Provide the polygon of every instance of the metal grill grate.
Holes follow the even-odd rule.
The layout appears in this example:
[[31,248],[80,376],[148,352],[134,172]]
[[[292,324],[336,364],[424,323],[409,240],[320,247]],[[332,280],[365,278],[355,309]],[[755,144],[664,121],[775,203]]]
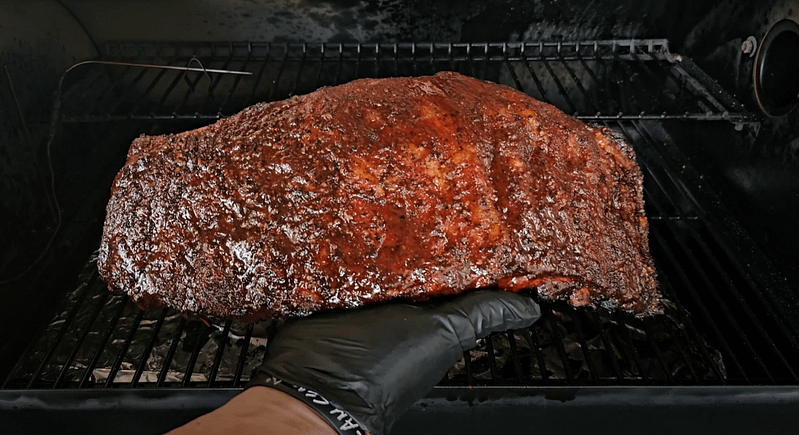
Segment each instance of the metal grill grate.
[[[670,53],[664,40],[497,44],[277,44],[230,43],[207,45],[110,43],[104,60],[80,64],[67,71],[62,82],[60,120],[80,127],[112,130],[118,121],[138,120],[142,131],[184,129],[187,121],[205,123],[231,114],[257,101],[275,100],[358,78],[427,74],[449,69],[512,86],[577,116],[623,133],[636,150],[645,178],[645,197],[651,228],[650,237],[661,289],[667,298],[666,315],[642,320],[619,313],[571,308],[565,304],[544,304],[544,318],[528,330],[510,331],[483,339],[449,372],[442,385],[556,386],[561,385],[652,385],[797,384],[798,343],[731,250],[712,216],[694,199],[696,180],[679,159],[661,123],[669,120],[724,121],[756,127],[753,117],[687,60]],[[67,294],[61,308],[30,344],[1,385],[3,389],[42,388],[240,386],[262,358],[266,339],[276,322],[247,325],[233,321],[207,325],[166,309],[141,311],[124,296],[107,292],[92,258],[88,260],[78,286]],[[173,70],[152,65],[171,65]]]
[[103,61],[79,63],[66,74],[63,98],[63,120],[70,122],[104,121],[123,119],[215,119],[232,114],[255,102],[275,100],[363,77],[414,76],[449,70],[515,87],[538,99],[549,102],[582,120],[667,119],[725,120],[743,124],[755,122],[755,118],[719,88],[688,60],[668,52],[667,40],[640,40],[636,41],[610,41],[461,44],[412,43],[380,44],[276,44],[269,43],[177,44],[109,43]]

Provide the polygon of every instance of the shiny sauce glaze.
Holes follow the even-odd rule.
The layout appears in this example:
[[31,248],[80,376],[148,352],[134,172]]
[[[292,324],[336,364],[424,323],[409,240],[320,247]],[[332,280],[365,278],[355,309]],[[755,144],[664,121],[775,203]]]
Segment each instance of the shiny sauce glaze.
[[648,247],[648,225],[643,212],[642,179],[631,148],[609,130],[584,124],[553,107],[507,87],[447,72],[419,78],[363,79],[277,102],[258,104],[204,128],[173,135],[139,137],[132,143],[126,163],[113,182],[98,262],[101,275],[112,288],[123,290],[142,306],[164,305],[187,313],[248,320],[275,315],[305,315],[322,309],[354,307],[395,298],[418,300],[489,286],[513,292],[535,287],[543,299],[566,299],[576,306],[597,304],[645,315],[659,312],[659,297]]

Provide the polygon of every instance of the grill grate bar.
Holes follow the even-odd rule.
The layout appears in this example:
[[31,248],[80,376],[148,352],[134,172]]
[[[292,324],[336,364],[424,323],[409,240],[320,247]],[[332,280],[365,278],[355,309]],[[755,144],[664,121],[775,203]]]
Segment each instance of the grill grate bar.
[[[680,74],[675,66],[676,60],[668,63],[646,62],[636,56],[636,59],[646,70],[653,85],[660,89],[662,94],[667,98],[681,103],[681,105],[690,106],[694,104],[708,116],[716,112],[707,110],[707,105],[701,101],[705,94],[700,92],[698,88],[694,90],[699,93],[699,98],[696,98],[696,94],[690,88],[687,75]],[[676,95],[671,89],[670,82],[676,86]],[[664,78],[663,82],[658,81],[657,76],[661,76]],[[722,115],[727,112],[727,108],[721,110]]]
[[[760,357],[760,353],[756,350],[745,332],[740,328],[740,322],[732,313],[728,304],[721,295],[704,268],[697,267],[696,272],[711,294],[717,305],[750,353],[769,379],[773,382],[773,378],[765,364]],[[734,294],[741,303],[737,306],[749,316],[749,322],[762,336],[766,343],[778,356],[790,371],[790,366],[769,337],[758,318],[737,291],[733,283],[727,279],[729,285],[727,289]],[[703,263],[695,255],[673,223],[668,221],[664,221],[691,264],[698,265]],[[713,254],[706,250],[706,257],[716,268],[717,272],[723,276],[727,275],[716,260]],[[665,182],[651,172],[649,172],[650,177],[659,185]],[[661,206],[656,198],[651,198],[649,202],[660,210]],[[666,189],[662,189],[673,206],[677,201],[669,195]],[[700,239],[693,228],[689,228],[691,235],[694,240]],[[637,126],[636,126],[643,137],[647,135]],[[791,371],[794,378],[795,374]]]
[[582,322],[580,318],[584,310],[578,310],[573,317],[575,327],[581,351],[585,360],[592,383],[598,383],[598,370],[591,355],[590,349],[586,341],[585,334],[583,333]]
[[197,72],[192,73],[197,75],[192,79],[189,77],[190,71],[185,71],[181,74],[184,84],[185,82],[188,86],[184,92],[181,100],[173,110],[173,113],[179,113],[183,107],[192,95],[199,94],[198,85],[203,78],[204,77],[208,77],[209,82],[208,87],[208,98],[212,97],[212,80],[207,73]]
[[[540,79],[533,69],[531,64],[528,60],[525,65],[533,80],[539,93],[539,95],[535,97],[551,104],[551,100],[548,96],[546,91],[542,84]],[[526,92],[531,95],[528,90],[523,89],[519,89]]]
[[[675,332],[673,342],[674,342],[681,357],[683,362],[687,368],[692,382],[696,384],[700,383],[700,379],[697,373],[691,360],[688,356],[682,342],[681,338],[685,338],[684,333],[682,334],[677,333],[678,329],[679,328],[674,327],[670,328]],[[709,366],[714,368],[717,370],[715,363],[710,360],[706,360]]]
[[104,327],[105,331],[103,336],[86,369],[78,385],[78,388],[84,388],[90,379],[94,368],[96,367],[101,355],[105,349],[108,342],[123,312],[129,301],[127,298],[119,298],[117,304],[117,308],[108,325]]
[[[587,73],[594,83],[597,89],[604,94],[607,101],[607,109],[606,113],[612,114],[614,113],[621,114],[620,105],[617,100],[613,95],[611,91],[612,88],[608,86],[604,86],[594,71],[582,56],[580,56],[579,61],[582,68]],[[598,111],[602,106],[602,105],[597,100],[596,105]]]
[[[152,70],[145,68],[140,68],[140,72],[136,75],[130,85],[116,98],[110,100],[107,107],[106,113],[116,113],[120,106],[130,98],[134,98],[134,90],[138,88],[139,84],[147,74],[152,72]],[[144,98],[151,91],[145,91]],[[86,113],[92,113],[95,111],[91,110]],[[163,69],[162,74],[166,72]]]
[[564,338],[557,327],[558,322],[555,318],[554,313],[549,309],[542,309],[543,318],[538,321],[544,320],[552,333],[557,352],[562,362],[565,375],[569,384],[574,384],[575,380],[564,344]]
[[[109,292],[104,292],[100,297],[86,324],[85,328],[76,341],[72,346],[72,350],[67,358],[63,363],[62,368],[53,385],[54,389],[59,387],[72,365],[78,353],[86,338],[91,330],[91,327],[97,319],[104,307],[104,305],[109,296]],[[101,280],[97,280],[94,285],[96,285]]]
[[628,358],[634,363],[634,367],[637,371],[637,373],[647,384],[650,380],[650,377],[645,370],[637,350],[634,344],[633,338],[627,323],[624,319],[622,314],[617,312],[614,315],[615,320],[624,327],[621,328],[624,333],[625,337],[624,337],[627,341],[627,345],[622,346],[626,353],[629,353]]
[[[697,268],[697,272],[705,286],[710,292],[717,304],[716,306],[720,309],[729,322],[741,341],[751,354],[754,359],[764,372],[770,381],[774,381],[770,372],[760,356],[759,352],[756,351],[751,341],[741,327],[739,322],[732,313],[729,306],[721,296],[706,273],[701,268]],[[686,255],[693,264],[699,264],[697,259],[685,245],[684,247],[684,242],[678,239],[677,241],[683,248]],[[674,229],[670,228],[675,235],[679,236]]]
[[269,92],[268,101],[272,101],[276,99],[275,97],[279,82],[280,82],[286,66],[288,57],[288,50],[284,51],[284,56],[282,60],[279,64],[280,66],[278,70],[277,74],[273,82]]
[[[538,365],[541,381],[545,383],[549,380],[549,371],[546,365],[537,336],[537,328],[534,326],[528,329],[524,336],[533,352],[535,356]],[[531,361],[531,370],[533,369],[532,364],[535,362]]]
[[136,387],[140,380],[150,356],[156,340],[163,325],[164,325],[167,314],[169,310],[168,308],[162,308],[159,316],[155,324],[151,337],[147,342],[146,346],[136,366],[136,370],[130,383],[130,387]]
[[517,90],[524,92],[524,87],[521,82],[518,76],[513,67],[510,63],[509,61],[506,61],[505,65],[508,71],[512,78],[514,84]]
[[540,60],[550,75],[554,82],[559,93],[563,98],[569,108],[568,113],[575,115],[579,112],[575,104],[569,96],[568,92],[567,92],[557,74],[553,70],[550,62],[545,59]]
[[[221,114],[226,112],[226,108],[230,103],[238,87],[241,82],[243,75],[236,74],[233,78],[233,84],[230,89],[227,93],[226,96],[219,106],[218,114],[221,116]],[[252,60],[252,48],[250,43],[247,50],[247,55],[243,62],[240,69],[243,71],[247,70]],[[266,63],[267,62],[263,62],[265,68]],[[235,108],[231,108],[231,111],[235,110]]]
[[341,67],[343,64],[343,56],[344,58],[343,49],[343,45],[339,43],[338,50],[338,56],[337,61],[335,65],[334,83],[341,83]]
[[215,380],[221,364],[225,348],[229,341],[229,335],[232,323],[232,320],[225,321],[225,325],[222,331],[222,339],[219,344],[210,373],[208,377],[207,387],[211,387]]
[[357,55],[355,65],[355,73],[357,77],[362,77],[361,74],[361,67],[363,59],[362,52],[362,47],[359,43],[357,51]]
[[299,62],[297,70],[295,79],[290,83],[292,84],[289,92],[289,96],[297,95],[298,86],[301,81],[302,73],[307,63],[307,45],[303,43],[302,48],[302,56]]
[[[700,343],[699,349],[704,361],[712,370],[717,382],[723,383],[726,381],[725,377],[721,372],[718,366],[710,355],[706,343],[701,337],[695,326],[693,321],[685,314],[686,311],[683,305],[671,284],[665,271],[659,268],[658,274],[662,289],[665,288],[667,297],[678,306],[680,315],[679,319],[686,327],[681,334],[688,342]],[[688,338],[690,332],[692,339]]]
[[182,335],[186,325],[186,321],[185,317],[181,317],[180,322],[173,338],[167,354],[164,359],[162,367],[157,380],[156,387],[162,387],[164,384],[179,343],[180,343]]
[[[712,254],[709,248],[702,238],[694,233],[694,241],[699,244],[707,255],[707,257],[721,276],[727,285],[727,289],[741,302],[740,306],[751,320],[751,323],[763,339],[765,344],[769,347],[780,360],[794,381],[799,381],[799,378],[791,367],[791,365],[776,345],[774,341],[765,329],[758,316],[754,313],[742,294],[738,291],[737,287],[727,273]],[[794,347],[797,347],[796,343],[791,335],[786,335],[786,338],[791,341]]]
[[647,341],[654,354],[656,357],[655,359],[665,376],[667,384],[672,385],[676,382],[668,366],[665,362],[662,354],[658,346],[653,338],[651,330],[649,323],[650,323],[649,319],[645,319],[643,323],[643,328],[646,335]]
[[485,80],[487,75],[486,70],[487,66],[485,62],[478,62],[477,68],[475,65],[476,61],[473,56],[470,49],[474,48],[475,51],[479,46],[478,44],[473,46],[468,46],[467,48],[468,58],[467,62],[471,67],[474,73],[474,77],[476,77]]
[[[189,360],[186,366],[181,384],[182,388],[188,386],[192,378],[192,376],[200,351],[205,343],[204,337],[208,337],[210,335],[211,327],[203,324],[203,327],[201,331],[196,331],[197,335],[193,337],[196,341]],[[188,332],[183,340],[184,348],[186,345],[190,334]]]
[[[246,106],[232,106],[227,103],[236,100],[250,105],[255,101],[272,101],[312,89],[299,86],[306,68],[312,68],[327,83],[332,74],[334,84],[360,77],[430,73],[443,69],[466,70],[483,79],[496,80],[498,74],[518,75],[526,67],[534,83],[526,83],[508,76],[509,83],[526,92],[537,88],[543,101],[553,102],[545,92],[539,75],[531,65],[539,65],[559,97],[557,103],[569,113],[582,112],[577,116],[588,121],[620,119],[713,119],[753,123],[754,117],[733,101],[722,100],[726,105],[720,105],[704,85],[708,78],[687,80],[692,77],[679,68],[682,58],[669,55],[665,41],[638,46],[637,41],[587,41],[578,43],[517,43],[443,44],[437,43],[393,44],[231,43],[205,48],[201,45],[191,45],[191,53],[178,43],[167,65],[161,57],[150,57],[146,69],[163,64],[150,86],[139,85],[146,76],[132,63],[131,50],[122,49],[119,44],[109,44],[109,59],[117,59],[118,64],[81,64],[69,72],[77,78],[64,94],[64,120],[68,122],[95,122],[100,120],[145,119],[214,119],[234,113]],[[624,95],[608,99],[609,112],[585,86],[584,79],[595,82],[605,95],[618,86],[599,77],[604,72],[611,72],[614,68],[643,74],[658,86],[631,86],[631,82],[622,77],[622,87],[660,105],[669,103],[662,109],[624,113],[614,107],[630,100]],[[653,94],[653,90],[670,79],[682,84],[691,97],[673,103],[669,93]],[[118,100],[96,99],[97,110],[86,111],[82,100],[99,93]],[[190,74],[178,64],[202,59],[204,69]],[[140,111],[155,88],[161,101],[145,114]],[[266,72],[278,72],[268,92],[260,91]],[[249,98],[235,99],[238,86],[252,82]],[[188,85],[181,98],[172,96],[181,80]],[[219,101],[213,97],[215,90],[225,88],[227,96]],[[108,82],[120,92],[104,92],[101,88]],[[198,88],[204,76],[209,80],[208,90]],[[295,81],[286,80],[286,68],[296,75]],[[252,75],[224,74],[234,64],[229,71],[244,72]],[[687,112],[683,103],[697,99]],[[225,64],[223,69],[209,68],[216,62]],[[602,65],[602,69],[592,70],[588,63]],[[334,73],[325,68],[332,62],[336,64]],[[161,80],[172,80],[164,90]],[[586,107],[581,107],[573,97],[581,99]],[[502,73],[497,68],[503,65],[509,68]],[[588,76],[577,74],[577,69],[586,71]],[[76,99],[71,96],[82,91],[83,95]],[[132,50],[135,54],[141,55],[142,50]]]
[[[632,87],[634,81],[638,74],[634,72],[629,64],[620,60],[614,52],[614,64],[619,64],[624,72],[621,78],[616,78],[622,80],[622,83],[619,88],[625,87],[629,88]],[[639,113],[637,114],[645,113],[642,106],[646,106],[646,103],[639,103],[635,95],[631,95],[630,98],[622,99],[622,105],[624,113]],[[644,88],[642,94],[652,100],[650,89]]]
[[580,92],[584,96],[584,100],[598,116],[601,113],[599,104],[595,97],[588,92],[583,85],[581,81],[576,75],[575,71],[571,68],[567,62],[562,62],[562,65],[573,82],[575,86]]
[[[603,348],[608,354],[612,355],[614,354],[613,350],[614,346],[611,342],[612,341],[603,327],[597,313],[593,311],[588,311],[586,312],[592,324],[598,325],[599,332],[602,342]],[[617,358],[611,356],[610,361],[613,372],[617,381],[623,381],[624,377],[619,366]]]
[[[642,73],[637,76],[643,76],[650,85],[644,87],[651,101],[652,102],[644,106],[651,109],[649,111],[654,113],[663,112],[664,103],[669,100],[674,100],[675,98],[666,85],[671,75],[666,73],[657,74],[651,67],[654,62],[648,62],[637,54],[634,54],[635,64]],[[655,94],[654,90],[659,90]]]
[[249,346],[250,340],[252,336],[254,328],[254,325],[250,324],[246,329],[245,333],[244,338],[241,342],[241,349],[235,371],[233,379],[233,386],[237,386],[241,381],[246,360],[246,357]]
[[725,259],[729,261],[734,269],[739,272],[742,278],[749,287],[750,291],[749,293],[755,297],[761,306],[767,310],[768,318],[773,321],[780,331],[785,339],[790,342],[794,349],[799,349],[799,344],[793,333],[789,331],[779,314],[776,313],[772,304],[764,298],[763,294],[758,291],[758,287],[753,280],[751,275],[747,272],[738,261],[717,231],[712,223],[707,223],[706,228],[707,230],[726,255]]
[[[691,236],[690,240],[699,246],[702,252],[722,281],[725,287],[740,303],[740,309],[747,315],[749,322],[756,330],[767,346],[780,360],[795,381],[799,379],[787,359],[780,351],[762,323],[760,316],[756,315],[732,278],[729,273],[720,263],[717,256],[702,237],[692,225],[689,229]],[[758,301],[775,319],[780,320],[769,304],[763,300],[759,292],[751,292],[760,296]],[[799,348],[795,339],[785,328],[784,324],[780,324],[785,339],[789,341],[795,348]],[[714,290],[718,287],[714,285],[710,287],[717,300],[724,299]],[[683,249],[689,252],[692,260],[696,260],[692,253],[693,249],[684,244]],[[706,283],[711,280],[704,271],[700,270]],[[737,324],[741,322],[730,315],[731,323]],[[676,203],[677,200],[666,193],[672,203]],[[678,237],[678,241],[683,240]]]
[[514,373],[516,377],[516,382],[519,386],[524,384],[524,377],[519,358],[519,354],[516,342],[514,330],[506,332],[508,340],[511,357],[513,363]]
[[[208,93],[208,100],[209,102],[213,101],[213,95],[216,90],[219,86],[225,74],[215,74],[213,77],[211,86]],[[228,56],[220,70],[229,71],[231,70],[231,63],[233,60],[233,50],[231,47],[230,52],[231,54]],[[239,74],[234,74],[234,78],[239,78],[239,79],[243,76]],[[220,103],[219,107],[223,106]],[[211,80],[210,76],[209,74],[209,80]]]
[[[670,65],[659,65],[657,66],[662,73],[668,80],[672,81],[677,88],[676,96],[678,101],[686,101],[692,94],[689,88],[686,76],[677,73],[677,71]],[[668,87],[668,81],[664,84]]]
[[746,383],[751,384],[749,378],[724,337],[724,335],[716,324],[707,308],[702,302],[697,292],[676,256],[666,244],[667,242],[661,234],[659,229],[654,226],[650,228],[650,233],[658,242],[659,246],[665,254],[667,258],[676,270],[683,284],[683,288],[687,290],[692,299],[697,305],[708,327],[710,327],[727,357],[727,361],[732,361]]
[[[156,108],[155,113],[164,113],[163,110],[168,98],[177,87],[180,82],[186,82],[186,76],[188,71],[178,71],[171,83],[167,87],[166,91],[161,94],[161,98]],[[176,113],[173,111],[169,111],[173,114]],[[191,80],[187,82],[191,85]],[[199,73],[197,77],[201,77]]]
[[[0,385],[0,389],[5,389],[12,385],[26,366],[30,366],[35,363],[37,345],[45,341],[43,337],[49,330],[52,325],[42,324],[37,330],[20,354],[13,366],[8,372]],[[88,286],[92,276],[95,272],[93,267],[88,263],[80,273],[77,278],[78,284],[72,298],[66,298],[61,312],[67,312],[78,309],[81,299],[87,297],[81,293],[88,292]],[[8,356],[7,352],[12,348],[4,344],[0,349],[0,358],[4,358]],[[58,329],[59,333],[64,326],[62,322],[62,326]]]
[[[91,94],[91,88],[81,97],[87,113],[92,113],[98,106],[103,107],[102,103],[104,99],[109,98],[109,99],[114,98],[112,95],[112,91],[118,87],[118,84],[113,82],[109,85],[98,86],[100,93],[95,96],[88,98]],[[111,76],[110,69],[107,65],[102,67],[106,72],[100,77]],[[122,75],[131,70],[130,66],[125,66],[122,70]],[[142,70],[138,75],[142,75],[144,71]]]
[[[686,311],[682,303],[671,285],[668,277],[665,272],[661,271],[662,280],[667,287],[669,296],[677,305],[680,309],[680,319],[686,328],[682,330],[682,336],[689,342],[699,343],[699,350],[705,363],[710,367],[717,382],[724,384],[726,381],[726,377],[721,371],[718,364],[714,358],[710,356],[710,351],[704,339],[700,335],[690,317],[686,315]],[[689,333],[692,339],[687,338]]]
[[[744,373],[741,365],[735,357],[723,335],[714,321],[713,318],[694,287],[691,280],[679,261],[668,245],[667,238],[661,235],[659,227],[653,224],[650,228],[650,235],[653,235],[658,241],[657,247],[662,248],[670,262],[678,272],[684,288],[688,290],[693,299],[697,304],[706,321],[714,331],[722,346],[730,357],[734,360],[736,367]],[[668,190],[659,177],[655,176],[653,171],[645,164],[640,168],[644,174],[645,179],[653,180],[659,188],[659,191],[664,192]],[[659,213],[663,214],[663,206],[656,199],[656,195],[651,192],[651,188],[645,185],[643,190],[647,196],[647,202],[658,210]],[[662,222],[668,225],[673,232],[673,236],[678,239],[680,238],[679,232],[675,232],[670,220],[662,220]],[[631,132],[622,124],[626,138],[632,142]],[[686,249],[681,243],[682,252]],[[635,126],[636,131],[640,132],[637,126]],[[695,258],[692,264],[696,265]],[[744,379],[749,382],[748,376]]]
[[324,69],[325,64],[324,60],[325,52],[326,51],[322,50],[320,59],[318,61],[319,65],[317,69],[316,68],[316,73],[315,77],[313,81],[314,85],[313,84],[313,89],[319,88],[322,84],[322,72]]
[[496,362],[496,354],[494,348],[493,341],[493,337],[486,337],[485,340],[486,346],[486,350],[488,354],[488,359],[489,367],[491,378],[491,384],[494,385],[500,384],[501,380],[498,373]]
[[[693,78],[697,82],[702,84],[699,85],[702,89],[701,93],[713,96],[714,99],[733,111],[746,111],[743,105],[730,96],[719,84],[698,67],[688,58],[680,57],[680,67],[685,71],[688,76]],[[754,116],[750,115],[741,120],[753,127],[756,133],[758,125]],[[741,125],[736,125],[736,129],[740,130]]]
[[50,347],[31,377],[25,389],[31,389],[42,373],[69,329],[81,307],[83,302],[89,293],[89,289],[100,276],[95,272],[91,276],[88,283],[81,291],[74,305],[70,310],[59,331],[53,343]]
[[422,74],[433,74],[439,70],[436,66],[436,59],[434,55],[434,51],[431,45],[430,50],[431,55],[429,59],[427,59],[424,63],[426,69],[422,71]]
[[464,365],[467,378],[467,385],[471,386],[475,384],[474,374],[472,365],[472,361],[471,356],[469,351],[464,351],[463,354]]
[[104,386],[106,388],[110,387],[113,383],[126,355],[145,313],[144,311],[139,311],[134,320],[133,324],[125,341],[117,356],[116,360],[111,367],[108,377]]
[[682,68],[678,62],[674,62],[673,67],[674,71],[684,78],[688,85],[703,97],[704,101],[708,101],[712,105],[714,110],[725,111],[727,110],[724,105],[719,102],[698,80],[691,75],[683,68]]
[[[375,56],[373,62],[373,77],[377,77],[381,76],[380,71],[380,65],[378,53],[379,53],[381,45],[375,45]],[[394,56],[394,59],[396,59],[396,56]],[[388,50],[385,51],[388,52]]]
[[411,57],[409,61],[412,67],[412,74],[415,76],[419,75],[418,72],[418,61],[416,57],[416,45],[411,46]]
[[[142,94],[140,98],[132,97],[133,101],[133,105],[128,110],[129,114],[125,118],[131,117],[147,102],[149,97],[156,87],[167,74],[168,73],[168,69],[161,69],[156,73],[154,72],[154,77]],[[113,107],[113,110],[106,112],[105,115],[110,115],[116,112],[117,106],[122,106],[124,99],[120,99],[118,105]],[[125,97],[134,95],[135,87],[130,87],[131,92],[126,92]],[[64,116],[65,122],[69,122],[67,116]],[[112,115],[110,119],[114,119]],[[143,69],[149,71],[149,69]]]
[[[249,95],[245,101],[245,106],[250,106],[256,103],[256,92],[260,83],[262,82],[267,67],[270,63],[271,50],[266,52],[266,54],[262,62],[254,81],[253,81]],[[251,44],[249,47],[251,51],[252,49]],[[231,110],[235,110],[232,107]]]
[[[620,382],[636,384],[696,384],[701,381],[682,342],[676,342],[681,330],[689,328],[670,314],[652,321],[636,319],[626,320],[624,312],[613,320],[600,320],[612,313],[573,308],[563,302],[542,304],[544,317],[529,329],[525,336],[530,352],[531,381],[535,384],[564,385],[612,384]],[[498,344],[511,355],[502,364],[501,377],[504,373],[506,380],[515,378],[512,344],[502,345],[505,334],[493,335],[493,347],[496,352]],[[603,328],[604,321],[613,329],[623,331],[618,346],[613,344]],[[706,379],[713,379],[718,370],[710,368],[717,362],[707,357],[697,364],[708,371]],[[700,353],[701,339],[697,336],[692,340],[685,336],[685,344],[696,349],[695,353]],[[477,352],[464,362],[478,361],[488,366],[491,361],[482,361],[480,345]],[[549,353],[548,357],[541,352],[538,338],[539,334],[546,341]],[[629,379],[619,365],[623,360],[632,366]],[[550,379],[547,367],[548,361],[554,361],[554,378]],[[633,338],[629,331],[635,331],[640,337]],[[480,374],[486,379],[491,379],[485,371]],[[487,345],[483,343],[482,352],[488,352]],[[639,350],[643,351],[644,359],[638,357]],[[536,363],[541,374],[536,375]]]
[[[706,345],[696,329],[692,320],[685,313],[687,312],[674,289],[669,282],[666,273],[662,268],[658,268],[657,272],[661,290],[665,288],[667,297],[678,306],[677,314],[680,322],[687,328],[676,328],[685,337],[688,342],[699,343],[698,347],[705,363],[712,369],[717,381],[724,383],[725,378],[721,373],[716,363],[710,356]],[[650,222],[654,221],[671,220],[681,220],[694,221],[700,218],[696,216],[663,216],[661,210],[661,215],[649,216],[647,217]],[[630,135],[630,130],[619,123],[617,130],[624,134],[629,143],[634,143],[633,139]],[[652,173],[651,164],[645,161],[641,167],[643,172],[648,173]],[[647,203],[651,203],[653,194],[649,193],[647,196]],[[653,147],[655,143],[649,143],[648,146]],[[661,245],[657,244],[652,247],[658,248]],[[688,332],[692,338],[687,337]],[[607,123],[605,127],[610,127]],[[645,176],[646,180],[650,176]]]
[[64,92],[62,98],[75,104],[82,108],[87,106],[86,100],[92,93],[92,91],[96,91],[104,87],[102,83],[109,69],[102,66],[99,66],[87,72],[83,79],[77,81]]

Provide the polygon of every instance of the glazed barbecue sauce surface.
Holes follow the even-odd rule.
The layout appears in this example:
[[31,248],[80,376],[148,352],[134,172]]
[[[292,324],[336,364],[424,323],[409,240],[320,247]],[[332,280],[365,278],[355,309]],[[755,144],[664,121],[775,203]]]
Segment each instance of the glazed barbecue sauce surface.
[[448,72],[419,78],[363,79],[277,102],[258,104],[209,126],[179,134],[136,138],[112,189],[98,263],[101,274],[112,288],[123,290],[142,306],[163,305],[188,313],[219,317],[252,319],[277,315],[303,315],[323,309],[350,307],[396,298],[418,300],[487,286],[512,291],[535,287],[543,299],[568,299],[574,306],[597,304],[645,315],[658,312],[659,297],[648,247],[648,225],[643,212],[642,179],[631,148],[610,131],[585,124],[548,105],[507,87]]

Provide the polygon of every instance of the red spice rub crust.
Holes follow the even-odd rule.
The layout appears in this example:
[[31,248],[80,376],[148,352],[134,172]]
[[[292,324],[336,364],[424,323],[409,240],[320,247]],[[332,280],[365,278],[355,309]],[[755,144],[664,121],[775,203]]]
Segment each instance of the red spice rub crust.
[[126,163],[114,180],[98,262],[101,275],[112,288],[123,290],[142,306],[165,305],[184,312],[216,317],[252,319],[272,315],[303,315],[323,309],[350,307],[396,298],[421,299],[487,286],[515,292],[535,286],[544,299],[566,299],[576,306],[598,304],[645,315],[659,312],[659,296],[648,246],[648,224],[643,212],[642,177],[631,148],[609,130],[587,125],[548,105],[507,87],[448,72],[417,78],[363,79],[277,102],[257,104],[207,127],[174,135],[141,136],[132,143]]

